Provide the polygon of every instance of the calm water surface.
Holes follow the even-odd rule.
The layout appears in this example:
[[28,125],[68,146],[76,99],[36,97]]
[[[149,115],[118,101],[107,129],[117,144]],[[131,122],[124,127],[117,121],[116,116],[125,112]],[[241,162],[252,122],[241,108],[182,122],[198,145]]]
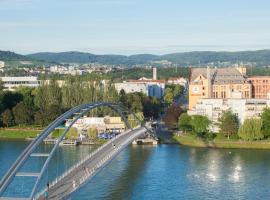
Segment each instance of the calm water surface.
[[[138,200],[147,199],[153,200],[160,199],[211,199],[215,200],[248,199],[252,200],[257,199],[270,199],[270,151],[266,150],[208,149],[183,147],[178,145],[160,145],[156,147],[148,146],[130,146],[121,153],[82,188],[71,196],[71,199],[111,199],[115,200],[122,199],[131,199]],[[45,176],[50,179],[73,164],[94,149],[89,146],[80,146],[78,147],[65,147],[60,148]],[[26,146],[28,142],[8,141],[0,141],[0,178],[5,172],[20,153]],[[34,168],[40,166],[37,161],[35,165],[30,163],[28,168]],[[44,145],[43,149],[50,148]]]

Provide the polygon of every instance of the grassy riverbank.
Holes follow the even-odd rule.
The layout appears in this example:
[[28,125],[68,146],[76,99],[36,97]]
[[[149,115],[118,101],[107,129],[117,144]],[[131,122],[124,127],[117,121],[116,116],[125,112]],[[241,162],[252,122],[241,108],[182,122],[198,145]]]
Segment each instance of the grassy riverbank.
[[196,137],[192,135],[184,135],[180,136],[173,136],[173,139],[179,143],[180,144],[187,146],[198,147],[217,148],[236,148],[255,149],[270,149],[270,140],[250,141],[235,140],[219,139],[217,138],[212,140],[208,140]]
[[33,138],[37,136],[41,131],[42,130],[32,129],[28,129],[12,128],[1,128],[0,131],[0,139],[18,139]]

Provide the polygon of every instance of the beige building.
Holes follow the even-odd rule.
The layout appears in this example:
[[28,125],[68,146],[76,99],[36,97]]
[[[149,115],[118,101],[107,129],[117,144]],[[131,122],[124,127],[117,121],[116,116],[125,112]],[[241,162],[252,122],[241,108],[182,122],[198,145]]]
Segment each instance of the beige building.
[[189,109],[194,108],[199,99],[209,98],[220,99],[233,98],[235,94],[238,94],[237,98],[239,98],[239,93],[241,98],[251,98],[252,93],[252,89],[251,84],[248,80],[246,76],[246,68],[242,67],[238,67],[236,68],[232,67],[228,68],[212,68],[206,67],[208,68],[192,68],[190,72],[189,83]]

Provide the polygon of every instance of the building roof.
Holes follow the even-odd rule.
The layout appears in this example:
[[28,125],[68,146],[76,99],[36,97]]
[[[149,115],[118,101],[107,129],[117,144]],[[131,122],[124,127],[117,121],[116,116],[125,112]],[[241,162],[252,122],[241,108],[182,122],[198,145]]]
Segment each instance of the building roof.
[[154,80],[150,79],[152,80],[129,80],[129,82],[140,83],[166,83],[166,81],[164,80]]
[[[228,68],[208,68],[209,71],[210,69],[210,74],[211,80],[213,84],[226,84],[230,83],[237,84],[248,83],[248,81],[246,77],[239,72],[236,68],[232,67]],[[207,78],[207,68],[192,68],[191,71],[190,81],[192,82],[193,81],[200,75],[205,76],[203,77]]]

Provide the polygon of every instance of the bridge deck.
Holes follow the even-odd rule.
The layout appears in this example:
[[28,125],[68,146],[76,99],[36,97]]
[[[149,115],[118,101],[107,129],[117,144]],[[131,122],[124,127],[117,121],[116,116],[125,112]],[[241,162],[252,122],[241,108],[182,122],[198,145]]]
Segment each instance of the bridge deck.
[[[146,129],[144,127],[140,127],[133,130],[119,135],[119,136],[108,142],[91,154],[84,160],[78,165],[74,167],[61,177],[55,182],[50,186],[48,193],[48,199],[61,199],[68,196],[75,191],[84,184],[99,171],[99,169],[103,167],[119,153],[129,144],[136,138],[145,133]],[[42,194],[37,197],[37,199],[44,199]]]

